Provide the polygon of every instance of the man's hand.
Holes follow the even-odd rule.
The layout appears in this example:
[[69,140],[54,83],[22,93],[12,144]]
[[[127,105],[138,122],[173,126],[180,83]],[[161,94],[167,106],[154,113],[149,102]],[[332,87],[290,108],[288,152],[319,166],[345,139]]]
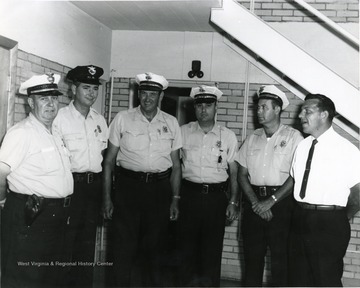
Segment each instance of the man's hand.
[[228,220],[232,221],[237,219],[238,217],[238,211],[237,206],[233,204],[229,204],[227,207],[226,214]]
[[270,221],[272,220],[273,216],[272,212],[270,211],[272,210],[269,210],[265,212],[258,215],[261,217],[261,218],[269,222]]
[[254,213],[259,214],[259,215],[266,212],[267,211],[271,209],[271,208],[274,204],[274,200],[272,198],[268,198],[268,199],[260,201],[257,202],[252,205],[252,210],[253,208]]
[[171,205],[170,206],[170,220],[172,221],[176,221],[178,219],[179,215],[178,200],[180,199],[175,199],[175,197],[172,201]]
[[108,200],[104,200],[102,207],[102,212],[104,219],[112,219],[113,209],[114,208],[113,205],[112,201],[109,198]]

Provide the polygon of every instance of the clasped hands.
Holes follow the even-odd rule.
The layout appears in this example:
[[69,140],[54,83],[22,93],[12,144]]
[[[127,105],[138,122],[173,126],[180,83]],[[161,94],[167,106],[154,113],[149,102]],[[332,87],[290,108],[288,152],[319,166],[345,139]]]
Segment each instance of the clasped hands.
[[260,216],[263,219],[267,221],[270,221],[273,217],[272,211],[270,210],[273,205],[273,202],[271,198],[268,198],[268,199],[260,201],[255,202],[252,204],[252,208],[253,212]]

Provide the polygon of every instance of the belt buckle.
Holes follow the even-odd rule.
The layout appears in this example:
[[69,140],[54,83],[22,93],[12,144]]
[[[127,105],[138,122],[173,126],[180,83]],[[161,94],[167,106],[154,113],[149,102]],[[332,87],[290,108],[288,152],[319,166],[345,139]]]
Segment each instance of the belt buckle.
[[91,172],[87,174],[87,184],[91,184],[94,180],[94,173]]
[[207,184],[202,184],[202,186],[201,193],[206,194],[208,194],[209,190],[209,185]]
[[262,197],[266,197],[267,195],[266,186],[262,186],[260,187],[259,188],[259,195]]
[[71,202],[71,198],[72,197],[68,196],[64,199],[64,207],[69,207]]

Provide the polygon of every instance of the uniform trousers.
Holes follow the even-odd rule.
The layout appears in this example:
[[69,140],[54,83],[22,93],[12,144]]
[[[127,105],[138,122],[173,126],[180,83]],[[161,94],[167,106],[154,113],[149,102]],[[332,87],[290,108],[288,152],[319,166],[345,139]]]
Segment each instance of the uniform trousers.
[[290,242],[289,260],[290,286],[315,287],[342,287],[341,279],[343,272],[343,261],[350,238],[350,225],[346,214],[346,210],[325,211],[321,210],[307,210],[296,205],[294,213],[294,218],[291,231]]
[[96,239],[96,231],[100,212],[102,184],[100,174],[97,174],[97,176],[92,183],[88,183],[86,176],[79,182],[75,176],[74,179],[74,192],[71,201],[69,226],[67,234],[67,242],[69,245],[69,261],[77,264],[70,267],[68,282],[69,287],[92,287],[93,282],[94,266],[89,264],[94,262]]
[[63,257],[66,255],[65,244],[65,233],[67,226],[69,208],[62,205],[45,205],[43,210],[35,219],[33,223],[28,227],[25,223],[25,204],[26,200],[22,194],[23,199],[18,198],[16,193],[9,193],[2,213],[1,226],[1,258],[2,262],[1,265],[2,270],[1,281],[2,287],[56,287],[65,286],[64,282],[66,269],[61,265],[67,260]]
[[181,194],[179,224],[179,239],[181,262],[179,269],[179,279],[181,286],[204,287],[219,287],[220,283],[221,265],[224,231],[225,231],[227,199],[225,189],[209,192],[205,194],[195,187],[186,185],[183,180]]
[[[167,230],[170,219],[170,211],[171,187],[169,178],[159,180],[155,180],[147,183],[131,177],[124,175],[120,172],[116,176],[114,196],[113,229],[113,244],[114,278],[116,287],[143,286],[147,286],[158,287],[163,285],[162,272],[161,266],[163,253],[162,253],[167,237]],[[143,282],[141,285],[135,283],[132,274],[138,253],[142,255],[144,260],[141,278]]]
[[261,287],[263,283],[263,275],[266,251],[269,246],[271,253],[271,270],[272,286],[288,286],[287,277],[288,239],[289,235],[293,202],[293,198],[289,196],[278,203],[271,208],[273,216],[272,220],[268,222],[264,220],[258,215],[253,212],[251,205],[247,200],[244,204],[244,211],[242,228],[242,232],[244,249],[245,273],[244,286],[251,287]]

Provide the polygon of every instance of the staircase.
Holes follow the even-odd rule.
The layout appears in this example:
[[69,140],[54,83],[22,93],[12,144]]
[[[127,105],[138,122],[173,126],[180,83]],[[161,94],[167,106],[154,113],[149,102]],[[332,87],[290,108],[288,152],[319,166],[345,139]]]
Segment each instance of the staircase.
[[[272,77],[294,94],[303,99],[307,93],[318,93],[326,95],[334,101],[338,113],[347,120],[359,128],[360,126],[360,93],[358,89],[297,46],[244,7],[233,0],[223,0],[223,8],[213,8],[211,14],[211,21],[227,33],[229,37],[223,41],[239,53],[256,66]],[[355,137],[354,132],[348,124],[343,124],[340,120],[336,120],[337,124]],[[358,130],[356,133],[358,137]]]

